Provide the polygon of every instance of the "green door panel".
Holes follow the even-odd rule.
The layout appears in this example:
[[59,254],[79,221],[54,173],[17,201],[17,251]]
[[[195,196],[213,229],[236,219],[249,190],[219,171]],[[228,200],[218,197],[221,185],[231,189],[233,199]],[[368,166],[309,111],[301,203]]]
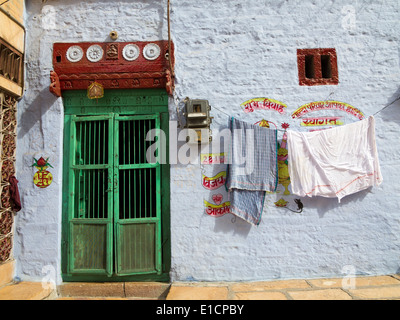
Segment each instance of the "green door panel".
[[112,275],[113,254],[112,250],[113,206],[112,187],[111,179],[112,175],[112,154],[108,151],[113,149],[113,118],[109,116],[100,116],[84,117],[72,116],[70,132],[69,183],[68,187],[69,199],[69,215],[68,219],[70,224],[69,233],[70,254],[69,273],[85,273],[89,272],[103,274]]
[[160,163],[149,163],[146,158],[146,151],[150,146],[151,141],[146,141],[146,135],[149,130],[160,128],[160,120],[158,115],[142,115],[140,116],[115,116],[115,139],[118,143],[114,144],[114,173],[118,188],[114,188],[115,216],[116,227],[115,234],[115,241],[117,260],[116,274],[161,273],[161,230],[160,226],[161,208],[160,185]]

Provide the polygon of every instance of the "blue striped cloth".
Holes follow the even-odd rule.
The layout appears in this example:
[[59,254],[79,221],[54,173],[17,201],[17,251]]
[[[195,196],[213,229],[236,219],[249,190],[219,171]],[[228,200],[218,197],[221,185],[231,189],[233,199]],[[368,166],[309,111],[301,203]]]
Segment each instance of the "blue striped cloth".
[[229,192],[231,212],[241,218],[253,225],[259,225],[263,210],[266,191],[275,191],[278,183],[277,150],[277,130],[269,129],[248,123],[232,118],[229,124],[231,132],[231,146],[228,161],[227,187]]

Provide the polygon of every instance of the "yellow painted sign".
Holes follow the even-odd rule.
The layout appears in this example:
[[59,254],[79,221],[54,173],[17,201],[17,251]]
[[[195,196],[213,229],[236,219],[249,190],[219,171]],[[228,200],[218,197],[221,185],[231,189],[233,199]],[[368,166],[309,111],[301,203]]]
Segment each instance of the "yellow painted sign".
[[340,117],[319,117],[315,118],[303,118],[300,124],[302,126],[323,126],[338,125],[342,125],[344,124]]
[[201,159],[201,164],[224,164],[225,162],[225,153],[201,153],[200,157]]
[[33,181],[36,186],[40,188],[45,188],[49,186],[52,182],[53,178],[51,173],[49,171],[45,170],[40,170],[36,172],[33,178]]
[[219,205],[215,205],[208,202],[209,201],[204,200],[205,210],[207,214],[213,216],[218,217],[230,212],[230,202],[228,201],[223,203]]
[[273,99],[267,98],[253,98],[255,99],[251,99],[244,102],[240,105],[244,108],[244,112],[247,113],[253,112],[255,110],[274,110],[282,114],[286,110],[284,109],[288,107],[285,104],[279,101]]
[[360,120],[365,118],[364,114],[358,109],[346,103],[337,101],[318,101],[309,103],[303,105],[296,110],[292,114],[292,118],[294,119],[302,116],[310,112],[320,110],[332,110],[334,109],[343,111],[356,117]]
[[208,177],[204,175],[202,175],[202,183],[203,187],[209,190],[213,190],[218,188],[224,185],[226,180],[226,171],[222,171],[213,177]]
[[40,188],[45,188],[49,186],[52,183],[53,179],[52,175],[49,171],[45,170],[49,167],[53,167],[48,163],[48,159],[49,158],[45,159],[42,157],[38,159],[38,160],[34,158],[35,162],[32,166],[33,168],[33,166],[39,170],[34,174],[33,181],[36,186]]

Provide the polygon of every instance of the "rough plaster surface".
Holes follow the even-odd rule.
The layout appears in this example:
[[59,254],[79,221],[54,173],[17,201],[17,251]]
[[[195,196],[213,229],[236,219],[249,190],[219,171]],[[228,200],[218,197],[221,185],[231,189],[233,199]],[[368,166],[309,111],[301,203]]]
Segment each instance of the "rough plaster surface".
[[[300,123],[290,119],[290,113],[305,103],[329,99],[349,103],[369,116],[400,96],[399,35],[400,4],[396,1],[259,1],[205,1],[171,1],[171,27],[176,59],[176,90],[174,99],[170,99],[171,121],[177,118],[175,104],[187,97],[208,99],[212,106],[213,134],[225,127],[229,115],[254,123],[264,118],[277,123],[288,122],[294,130]],[[273,205],[282,195],[269,195],[260,226],[254,227],[229,214],[218,219],[205,215],[203,200],[210,198],[210,192],[201,186],[201,173],[211,176],[224,168],[194,164],[171,166],[171,247],[172,257],[171,280],[237,281],[340,276],[352,273],[370,275],[400,272],[399,159],[400,103],[396,102],[376,116],[376,136],[384,181],[382,185],[344,198],[339,205],[336,199],[313,198],[302,199],[305,209],[300,215]],[[111,30],[118,30],[119,41],[127,41],[167,39],[166,1],[49,1],[27,0],[25,23],[27,27],[26,48],[26,92],[19,105],[17,171],[23,208],[17,215],[14,256],[17,260],[17,275],[24,279],[40,279],[54,268],[53,276],[60,283],[61,230],[63,102],[49,93],[49,73],[52,68],[52,46],[53,42],[110,41],[108,35]],[[336,48],[338,59],[339,85],[307,87],[298,85],[296,48]],[[240,106],[242,102],[255,97],[268,97],[284,102],[288,107],[285,117],[273,111],[257,111],[246,115]],[[33,185],[33,158],[49,157],[54,181],[50,187],[40,190]],[[286,198],[292,206],[293,195]]]

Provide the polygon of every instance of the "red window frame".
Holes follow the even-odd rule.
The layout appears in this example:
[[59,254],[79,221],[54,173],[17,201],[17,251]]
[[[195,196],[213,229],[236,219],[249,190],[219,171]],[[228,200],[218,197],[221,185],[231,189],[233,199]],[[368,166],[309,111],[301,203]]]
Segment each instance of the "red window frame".
[[299,84],[303,86],[326,85],[335,85],[339,84],[336,49],[332,48],[317,48],[315,49],[297,49],[298,72],[299,78]]

